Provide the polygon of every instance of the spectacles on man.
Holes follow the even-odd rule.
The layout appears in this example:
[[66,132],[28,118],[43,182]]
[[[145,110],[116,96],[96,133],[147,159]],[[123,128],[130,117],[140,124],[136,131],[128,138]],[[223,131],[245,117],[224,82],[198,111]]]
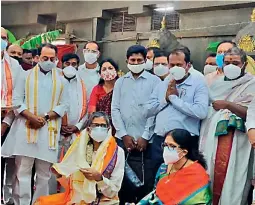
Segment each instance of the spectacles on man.
[[108,128],[107,124],[106,124],[93,123],[89,126],[92,128],[99,127]]

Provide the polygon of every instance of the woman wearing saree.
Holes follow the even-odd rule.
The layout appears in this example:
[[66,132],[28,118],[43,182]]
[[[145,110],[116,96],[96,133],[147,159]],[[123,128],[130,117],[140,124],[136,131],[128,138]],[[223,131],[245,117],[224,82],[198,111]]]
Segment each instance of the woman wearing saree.
[[[111,107],[112,97],[114,85],[116,81],[118,78],[118,65],[111,59],[104,59],[100,64],[100,68],[99,72],[101,76],[101,78],[98,85],[95,86],[92,91],[90,98],[88,109],[88,113],[90,114],[96,111],[102,111],[106,113],[109,117],[111,122]],[[115,130],[112,124],[113,123],[111,123],[113,130],[113,135],[115,134]]]
[[209,177],[206,172],[206,164],[204,159],[197,149],[196,143],[188,131],[181,129],[176,129],[169,132],[166,136],[164,144],[162,146],[164,150],[163,152],[164,164],[161,165],[156,176],[155,185],[157,188],[139,202],[138,205],[146,205],[153,204],[158,205],[162,204],[169,205],[191,205],[202,204],[207,205],[211,204],[212,199],[211,194]]
[[121,185],[124,173],[124,165],[125,161],[124,156],[124,151],[116,144],[115,139],[111,136],[110,123],[109,119],[104,112],[95,112],[90,115],[87,125],[87,129],[82,132],[79,138],[76,138],[64,157],[62,162],[54,164],[52,168],[56,174],[61,185],[65,188],[65,192],[48,196],[41,197],[36,201],[34,205],[83,205],[88,204],[111,205],[118,204],[119,202],[118,195]]

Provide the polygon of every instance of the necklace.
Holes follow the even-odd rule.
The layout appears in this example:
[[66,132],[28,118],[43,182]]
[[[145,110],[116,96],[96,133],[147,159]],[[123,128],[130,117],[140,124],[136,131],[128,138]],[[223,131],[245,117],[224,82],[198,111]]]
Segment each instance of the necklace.
[[[183,165],[175,172],[173,178],[177,173],[179,171],[187,164],[188,160],[188,158]],[[173,168],[173,166],[172,166],[167,177],[168,177],[167,181],[164,183],[168,183],[170,181],[169,176],[170,175]]]

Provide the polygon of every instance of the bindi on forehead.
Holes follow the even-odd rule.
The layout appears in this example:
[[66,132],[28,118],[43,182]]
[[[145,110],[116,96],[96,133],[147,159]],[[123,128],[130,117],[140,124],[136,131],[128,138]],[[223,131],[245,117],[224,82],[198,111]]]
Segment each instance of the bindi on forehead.
[[224,60],[227,61],[241,61],[241,57],[238,55],[228,55],[226,56],[225,56]]

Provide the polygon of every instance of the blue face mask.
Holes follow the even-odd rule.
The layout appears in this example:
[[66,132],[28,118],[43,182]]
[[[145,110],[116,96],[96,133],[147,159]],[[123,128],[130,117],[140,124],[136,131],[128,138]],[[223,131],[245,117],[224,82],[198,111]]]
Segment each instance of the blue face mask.
[[8,45],[6,41],[1,38],[1,52],[5,50],[7,46]]
[[224,58],[224,54],[217,54],[216,57],[216,63],[219,68],[223,68],[224,63],[223,58]]

